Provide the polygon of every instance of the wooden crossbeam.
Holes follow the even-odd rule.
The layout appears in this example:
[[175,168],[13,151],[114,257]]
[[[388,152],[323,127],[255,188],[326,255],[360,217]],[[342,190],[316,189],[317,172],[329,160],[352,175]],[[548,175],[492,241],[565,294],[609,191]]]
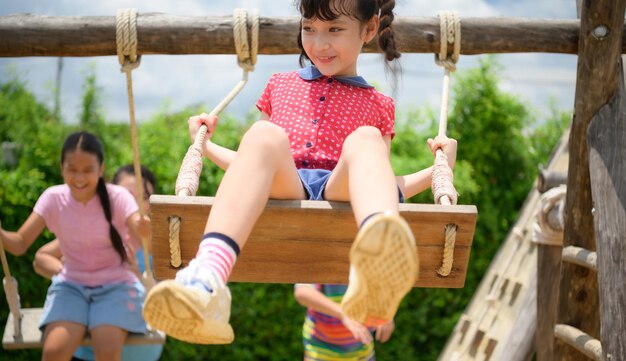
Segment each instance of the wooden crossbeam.
[[[349,262],[349,251],[357,230],[354,218],[349,204],[341,202],[313,201],[280,201],[270,200],[254,228],[251,235],[235,265],[230,281],[268,283],[319,283],[346,284],[348,280]],[[416,204],[400,204],[400,211],[410,225],[416,239],[420,260],[420,276],[416,287],[435,287],[460,288],[464,285],[477,214],[477,207],[469,205],[448,206]],[[184,266],[195,256],[213,201],[212,197],[183,197],[154,195],[150,197],[152,228],[152,244],[154,271],[156,279],[174,278],[177,269],[170,266],[169,234],[169,217],[176,216],[181,217],[180,240],[182,258]],[[450,222],[458,225],[452,273],[446,277],[437,276],[436,270],[441,266],[444,240],[444,226]]]
[[[9,313],[9,317],[3,334],[2,343],[3,348],[7,350],[22,349],[34,349],[42,347],[42,334],[39,329],[39,325],[43,312],[43,308],[30,308],[26,309],[22,309],[22,333],[21,337],[15,337],[13,323],[14,322],[13,315]],[[129,333],[125,345],[165,344],[165,335],[159,331],[155,331],[144,334]],[[89,337],[85,337],[82,343],[83,346],[91,346],[91,340]]]
[[[0,16],[0,57],[49,56],[99,56],[116,55],[116,25],[115,16],[50,16],[27,14]],[[462,18],[462,54],[508,53],[531,52],[577,54],[579,44],[580,22],[574,19],[535,19],[504,17]],[[139,13],[137,21],[139,54],[235,54],[232,16],[180,16],[151,13]],[[401,52],[412,53],[438,53],[440,44],[439,35],[439,20],[435,17],[396,17],[394,28],[396,32],[396,41]],[[299,32],[299,17],[260,17],[258,54],[299,54],[294,35]],[[364,48],[364,52],[379,52],[374,40]],[[622,42],[621,51],[626,54],[626,44]],[[616,31],[624,32],[623,26]]]

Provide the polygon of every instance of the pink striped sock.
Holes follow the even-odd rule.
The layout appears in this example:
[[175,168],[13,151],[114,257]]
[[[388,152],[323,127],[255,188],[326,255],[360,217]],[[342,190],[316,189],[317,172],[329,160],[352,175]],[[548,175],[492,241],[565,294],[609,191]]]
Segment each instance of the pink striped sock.
[[209,268],[226,283],[237,258],[237,253],[230,244],[221,239],[212,237],[209,237],[202,240],[195,258],[201,267]]

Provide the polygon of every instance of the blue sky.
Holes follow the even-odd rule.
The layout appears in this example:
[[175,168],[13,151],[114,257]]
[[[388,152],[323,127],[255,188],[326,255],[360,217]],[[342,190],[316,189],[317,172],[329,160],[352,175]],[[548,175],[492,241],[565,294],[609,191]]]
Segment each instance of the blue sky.
[[[148,119],[163,108],[177,110],[191,104],[204,104],[209,109],[217,104],[240,78],[242,73],[233,55],[181,56],[152,55],[143,57],[141,65],[133,74],[136,109],[138,121]],[[117,9],[136,8],[140,12],[160,12],[170,14],[195,16],[208,15],[231,15],[234,8],[259,9],[262,16],[289,16],[298,15],[293,6],[293,0],[238,1],[164,0],[104,1],[80,0],[2,0],[0,15],[19,13],[84,16],[91,15],[115,15]],[[498,60],[502,64],[501,87],[537,110],[539,119],[547,115],[550,99],[554,99],[559,109],[570,110],[573,105],[576,70],[576,57],[572,55],[526,53],[499,55]],[[456,10],[462,17],[482,17],[505,16],[531,18],[576,18],[576,2],[572,0],[441,0],[436,2],[421,0],[397,0],[396,13],[402,16],[435,16],[440,10]],[[94,67],[102,94],[102,109],[108,118],[127,122],[128,114],[124,75],[120,73],[116,56],[87,58],[65,58],[61,91],[62,114],[68,122],[77,122],[83,79],[89,67]],[[442,70],[434,64],[433,54],[403,54],[402,61],[403,76],[395,97],[398,108],[430,106],[438,110],[440,102]],[[51,105],[58,58],[0,58],[0,80],[6,79],[15,72],[28,83],[39,99]],[[274,72],[297,69],[297,55],[288,55],[260,56],[254,73],[250,75],[248,85],[234,102],[226,109],[227,113],[242,116],[252,109],[268,78]],[[359,73],[386,93],[391,95],[383,71],[383,63],[378,55],[368,54],[359,58]],[[482,56],[460,56],[459,71],[475,66]]]

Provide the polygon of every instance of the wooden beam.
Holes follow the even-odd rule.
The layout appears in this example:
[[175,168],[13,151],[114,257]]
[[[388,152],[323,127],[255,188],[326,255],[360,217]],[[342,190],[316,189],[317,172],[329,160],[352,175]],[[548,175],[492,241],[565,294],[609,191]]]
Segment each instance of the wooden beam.
[[601,327],[601,337],[604,355],[604,360],[615,360],[626,356],[626,283],[626,217],[626,93],[623,72],[618,92],[611,102],[602,108],[592,120],[588,130],[589,157],[592,191],[595,213],[594,220],[597,245]]
[[[48,56],[104,56],[116,54],[114,16],[50,16],[26,14],[0,16],[0,57]],[[577,54],[578,50],[580,28],[578,19],[534,19],[503,17],[486,18],[462,18],[462,40],[461,53],[468,54],[533,52]],[[138,53],[143,54],[234,54],[233,21],[231,16],[180,16],[152,13],[138,15]],[[410,53],[434,53],[439,51],[439,18],[396,17],[394,24],[399,51]],[[283,17],[279,18],[261,17],[259,36],[259,54],[296,54],[300,52],[296,44],[296,36],[299,30],[299,17]],[[365,47],[364,52],[379,52],[375,41]],[[626,53],[626,44],[621,45],[622,52]],[[626,30],[622,26],[618,31]]]
[[[346,284],[348,280],[349,264],[349,251],[358,230],[349,204],[342,202],[310,201],[280,201],[270,200],[263,213],[257,222],[236,263],[229,281],[271,283],[321,283]],[[420,272],[417,287],[463,287],[467,270],[477,213],[476,207],[467,205],[447,206],[427,204],[400,204],[400,211],[409,224],[415,236],[420,260]],[[184,197],[153,195],[150,199],[151,206],[152,244],[155,277],[159,279],[173,278],[177,270],[170,266],[169,233],[169,217],[175,215],[181,217],[180,234],[181,255],[185,266],[195,256],[214,197]],[[439,277],[436,271],[441,266],[444,240],[444,226],[450,222],[458,225],[454,255],[453,269],[449,276]]]
[[[617,90],[620,59],[623,38],[624,16],[626,0],[596,0],[581,2],[581,21],[574,117],[570,135],[569,150],[569,160],[564,238],[564,246],[576,246],[592,251],[596,251],[592,205],[587,138],[587,131],[593,115],[611,99]],[[570,325],[584,331],[596,339],[600,337],[600,328],[598,290],[596,273],[584,268],[569,264],[563,264],[561,270],[560,292],[557,323]],[[550,359],[559,360],[584,360],[584,356],[576,353],[561,342],[556,342],[554,356]]]

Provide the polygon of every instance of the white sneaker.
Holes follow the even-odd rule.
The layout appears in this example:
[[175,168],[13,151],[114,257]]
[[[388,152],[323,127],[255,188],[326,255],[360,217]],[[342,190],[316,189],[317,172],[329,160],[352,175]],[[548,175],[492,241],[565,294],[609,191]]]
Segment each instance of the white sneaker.
[[379,214],[372,217],[359,231],[350,251],[350,270],[349,285],[341,304],[341,308],[347,316],[359,322],[369,326],[381,325],[392,320],[404,296],[410,291],[417,281],[419,272],[419,261],[414,237],[406,221],[398,215]]
[[[215,276],[210,270],[204,270],[192,261],[189,266],[178,272],[176,280],[168,280],[158,283],[147,295],[143,309],[143,317],[151,327],[161,330],[170,336],[186,342],[200,344],[225,344],[232,343],[234,339],[233,330],[229,322],[231,303],[231,297],[229,289],[220,278]],[[189,285],[186,280],[190,274],[194,275],[193,279],[204,285],[204,289],[195,285]]]

